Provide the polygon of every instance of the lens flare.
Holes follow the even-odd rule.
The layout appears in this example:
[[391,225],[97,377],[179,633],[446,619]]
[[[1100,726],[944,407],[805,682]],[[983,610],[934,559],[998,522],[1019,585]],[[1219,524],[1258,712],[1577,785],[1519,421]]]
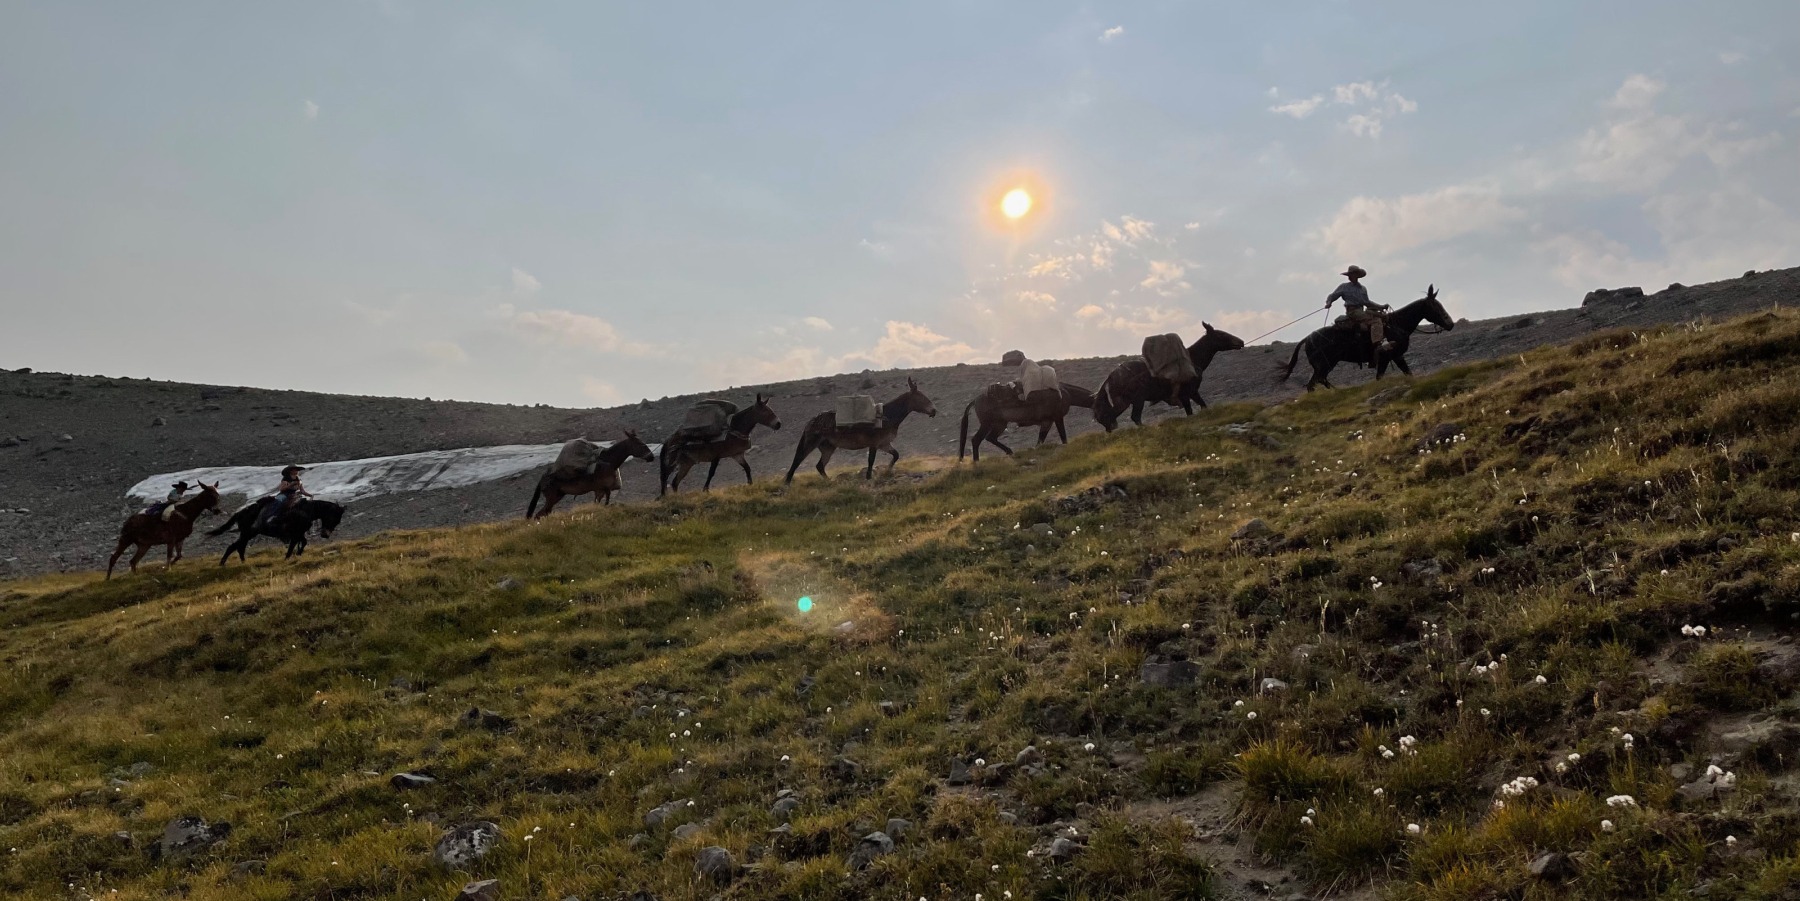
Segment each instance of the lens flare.
[[807,613],[811,611],[813,607],[813,600],[809,595],[798,598],[797,607],[800,613]]
[[1029,192],[1022,188],[1014,188],[1005,194],[1001,202],[1002,213],[1009,219],[1018,219],[1024,216],[1030,211],[1033,204],[1033,200]]

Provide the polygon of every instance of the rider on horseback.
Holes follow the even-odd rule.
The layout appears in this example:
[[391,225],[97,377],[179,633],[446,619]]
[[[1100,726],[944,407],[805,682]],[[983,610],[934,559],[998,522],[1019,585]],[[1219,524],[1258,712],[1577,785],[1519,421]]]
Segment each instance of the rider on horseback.
[[300,480],[300,473],[304,472],[306,468],[296,465],[290,465],[281,470],[281,480],[263,514],[260,526],[265,527],[270,526],[289,510],[298,498],[312,496],[303,487]]
[[190,487],[185,481],[179,481],[171,487],[163,502],[153,505],[147,512],[166,522],[176,513],[176,507]]
[[1389,351],[1393,349],[1392,343],[1383,339],[1386,305],[1376,305],[1370,301],[1367,290],[1359,281],[1368,274],[1360,266],[1352,265],[1342,274],[1350,280],[1341,285],[1327,297],[1327,309],[1340,298],[1344,301],[1347,321],[1354,327],[1366,328],[1375,351]]

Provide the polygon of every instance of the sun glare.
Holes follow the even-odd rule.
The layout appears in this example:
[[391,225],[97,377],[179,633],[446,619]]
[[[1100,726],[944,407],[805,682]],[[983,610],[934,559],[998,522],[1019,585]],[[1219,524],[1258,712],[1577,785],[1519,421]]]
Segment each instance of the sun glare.
[[1031,210],[1033,203],[1031,195],[1024,188],[1014,188],[1005,194],[1001,202],[1001,211],[1007,218],[1016,220],[1024,216]]

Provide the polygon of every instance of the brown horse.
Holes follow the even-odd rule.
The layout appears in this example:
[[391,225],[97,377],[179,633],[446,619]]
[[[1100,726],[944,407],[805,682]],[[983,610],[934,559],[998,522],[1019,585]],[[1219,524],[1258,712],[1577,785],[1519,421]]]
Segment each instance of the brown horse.
[[703,487],[707,491],[720,462],[726,459],[735,459],[744,470],[747,484],[753,481],[750,467],[744,456],[753,445],[750,435],[759,423],[775,431],[781,428],[780,420],[763,395],[758,392],[754,405],[733,415],[730,420],[727,434],[723,439],[707,442],[682,440],[678,433],[665,441],[659,455],[661,482],[660,496],[671,490],[678,491],[680,483],[694,466],[703,462],[710,464]]
[[1058,395],[1052,396],[1045,390],[1022,400],[1017,393],[1017,382],[992,385],[965,408],[959,432],[959,463],[963,458],[968,436],[969,415],[972,410],[979,422],[971,448],[975,462],[979,462],[980,446],[984,440],[1010,455],[1014,452],[999,440],[1010,424],[1039,427],[1038,445],[1043,445],[1053,425],[1063,444],[1068,442],[1064,420],[1070,408],[1077,406],[1091,408],[1094,403],[1094,392],[1066,383],[1060,384]]
[[1424,321],[1430,321],[1442,331],[1453,330],[1455,323],[1439,299],[1434,284],[1428,286],[1427,295],[1386,315],[1384,332],[1391,350],[1376,350],[1368,339],[1368,333],[1360,327],[1350,328],[1334,325],[1318,329],[1298,343],[1288,364],[1281,368],[1281,380],[1286,381],[1296,368],[1303,352],[1314,373],[1305,387],[1309,392],[1317,386],[1333,387],[1327,379],[1332,369],[1341,362],[1376,365],[1375,379],[1381,379],[1390,362],[1408,376],[1412,374],[1405,358],[1412,336]]
[[1194,405],[1207,406],[1199,393],[1203,373],[1218,352],[1243,349],[1243,340],[1203,322],[1204,336],[1188,347],[1188,355],[1198,374],[1180,385],[1153,375],[1148,366],[1141,358],[1129,360],[1114,369],[1096,393],[1092,407],[1095,420],[1109,433],[1117,427],[1119,415],[1129,407],[1133,423],[1142,426],[1142,411],[1147,404],[1158,403],[1181,406],[1187,415],[1192,415]]
[[891,445],[901,424],[908,415],[915,412],[934,417],[938,414],[929,398],[921,392],[913,379],[908,378],[908,392],[881,407],[881,423],[868,426],[837,426],[835,411],[823,412],[809,421],[802,434],[786,482],[791,483],[798,468],[806,457],[816,449],[820,454],[816,467],[822,477],[828,477],[825,469],[836,449],[868,450],[868,461],[865,471],[865,479],[871,478],[877,452],[885,450],[891,457],[889,473],[901,456]]
[[[556,478],[548,469],[540,478],[529,503],[526,519],[539,518],[548,514],[562,498],[594,493],[598,502],[609,505],[611,494],[623,488],[618,469],[629,459],[634,457],[646,463],[656,459],[650,447],[640,440],[634,430],[625,430],[623,439],[600,451],[594,471],[590,474],[570,479]],[[540,496],[545,502],[541,512],[536,512]]]
[[182,558],[183,543],[193,533],[195,518],[204,512],[220,513],[218,483],[208,486],[201,482],[202,490],[194,497],[176,504],[173,512],[165,521],[161,516],[140,512],[129,517],[122,527],[117,546],[109,561],[106,578],[110,578],[117,561],[128,546],[136,545],[136,550],[129,563],[131,572],[135,573],[138,564],[152,546],[163,545],[167,548],[167,568]]

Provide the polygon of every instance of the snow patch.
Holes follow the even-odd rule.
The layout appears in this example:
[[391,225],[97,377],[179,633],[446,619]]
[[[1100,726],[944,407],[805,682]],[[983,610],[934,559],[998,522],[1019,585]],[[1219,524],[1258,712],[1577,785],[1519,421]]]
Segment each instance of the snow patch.
[[[308,491],[322,499],[343,503],[384,495],[461,487],[504,479],[554,462],[563,443],[539,445],[510,445],[464,448],[362,459],[303,464],[308,470],[302,478]],[[126,498],[145,502],[161,500],[176,481],[218,483],[221,494],[253,498],[272,493],[279,479],[279,466],[222,466],[197,468],[150,476],[127,490]],[[660,454],[660,445],[651,444],[651,450]],[[605,448],[613,442],[596,442]]]

